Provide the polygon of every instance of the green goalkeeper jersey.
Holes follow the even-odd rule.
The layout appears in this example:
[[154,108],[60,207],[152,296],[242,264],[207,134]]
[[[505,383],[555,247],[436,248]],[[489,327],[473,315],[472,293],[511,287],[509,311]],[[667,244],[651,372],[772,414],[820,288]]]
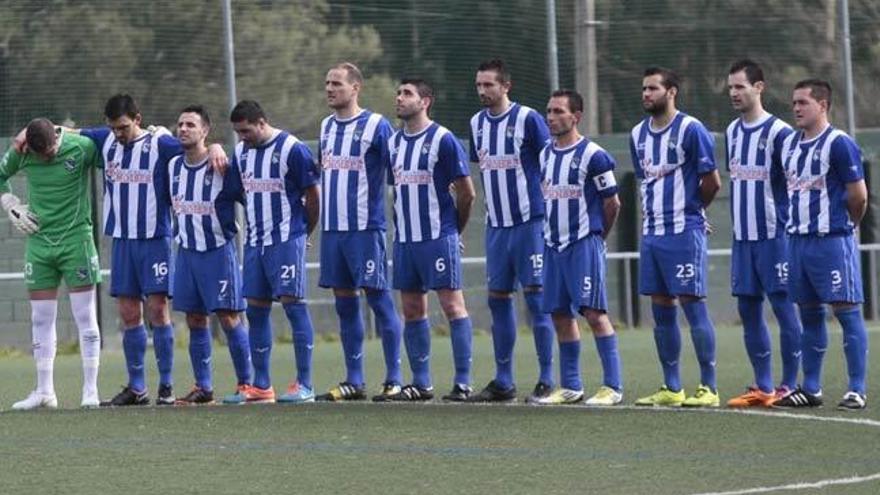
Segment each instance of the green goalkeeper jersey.
[[66,239],[84,234],[90,235],[92,231],[92,208],[89,190],[90,168],[100,166],[100,155],[92,140],[86,137],[63,132],[59,133],[60,146],[56,155],[49,163],[33,153],[21,154],[13,148],[9,149],[0,161],[0,194],[10,192],[9,179],[19,172],[24,172],[27,180],[27,199],[21,200],[28,203],[30,211],[39,219],[40,230],[34,235],[56,245]]

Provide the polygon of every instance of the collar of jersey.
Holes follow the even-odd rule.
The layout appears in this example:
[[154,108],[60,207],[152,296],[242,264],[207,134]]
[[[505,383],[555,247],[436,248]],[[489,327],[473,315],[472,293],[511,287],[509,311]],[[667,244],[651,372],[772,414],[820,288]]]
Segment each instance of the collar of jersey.
[[572,150],[587,140],[586,136],[580,136],[580,138],[574,143],[563,148],[559,148],[553,143],[553,151],[557,153],[564,153],[568,152]]
[[496,122],[501,120],[511,113],[511,112],[517,104],[516,102],[511,102],[508,108],[500,114],[496,115],[491,114],[489,110],[485,108],[485,114],[487,119],[491,121]]
[[209,157],[206,156],[203,160],[196,164],[191,164],[187,161],[185,153],[180,157],[185,167],[192,170],[197,170],[202,168],[208,163]]
[[[798,145],[811,145],[816,142],[832,130],[833,126],[828,122],[824,130],[814,137],[808,140],[799,139]],[[803,138],[804,134],[802,130],[799,137]]]
[[744,119],[740,117],[739,121],[741,129],[746,132],[750,132],[762,126],[771,119],[773,115],[765,111],[763,115],[756,121],[752,123],[746,123]]
[[346,124],[358,119],[368,110],[363,108],[360,111],[351,117],[345,119],[341,119],[336,117],[335,113],[331,115],[334,121],[338,123]]
[[252,149],[263,149],[270,146],[274,144],[279,137],[284,133],[284,131],[279,129],[277,134],[270,139],[264,143],[261,143],[255,146],[251,146]]
[[422,130],[414,134],[410,134],[406,132],[405,128],[401,130],[404,139],[411,140],[417,139],[423,135],[436,125],[437,125],[435,121],[431,121],[431,123]]
[[[151,135],[152,134],[148,131],[144,130],[142,134],[133,140],[123,145],[124,148],[128,148],[131,147],[138,142],[145,139]],[[117,142],[118,144],[118,139]]]
[[652,128],[651,123],[651,116],[647,117],[646,121],[647,131],[651,134],[655,136],[660,136],[672,127],[676,120],[680,118],[683,114],[682,112],[677,110],[676,113],[666,126],[656,131]]

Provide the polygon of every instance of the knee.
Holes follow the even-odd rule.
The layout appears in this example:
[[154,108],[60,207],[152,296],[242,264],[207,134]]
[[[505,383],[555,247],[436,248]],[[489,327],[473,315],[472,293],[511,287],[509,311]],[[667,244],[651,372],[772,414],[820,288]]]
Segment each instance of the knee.
[[151,296],[148,300],[148,317],[152,326],[162,326],[170,323],[170,318],[168,304],[168,299],[164,296]]
[[468,316],[463,298],[459,298],[457,299],[453,299],[441,300],[441,307],[447,319],[452,320],[462,318]]
[[218,312],[217,316],[221,326],[225,330],[229,330],[239,325],[240,321],[239,314],[235,312],[227,312]]
[[186,314],[186,320],[187,324],[190,329],[195,329],[197,328],[202,329],[208,327],[208,316],[204,314]]
[[118,304],[119,315],[125,329],[136,327],[142,323],[141,305],[139,301],[127,300],[120,300]]
[[609,335],[613,333],[613,327],[607,315],[603,312],[587,308],[585,308],[582,314],[585,318],[590,328],[593,333],[600,336]]

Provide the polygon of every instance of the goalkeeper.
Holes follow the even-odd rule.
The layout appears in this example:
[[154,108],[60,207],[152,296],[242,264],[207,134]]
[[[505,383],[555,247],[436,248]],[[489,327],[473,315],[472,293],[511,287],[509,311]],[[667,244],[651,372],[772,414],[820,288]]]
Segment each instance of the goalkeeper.
[[[56,351],[56,321],[58,288],[63,277],[68,289],[72,312],[78,329],[83,371],[82,407],[97,407],[99,403],[97,385],[100,345],[100,336],[96,314],[96,284],[100,282],[98,257],[92,234],[92,208],[89,192],[89,169],[100,165],[98,150],[89,138],[66,133],[46,119],[38,118],[29,123],[26,130],[28,153],[24,154],[10,148],[0,161],[0,203],[15,227],[27,235],[24,272],[31,305],[33,350],[37,371],[37,387],[28,397],[14,404],[12,409],[27,410],[43,407],[56,408],[57,402],[53,380],[53,368]],[[11,192],[8,180],[20,171],[26,175],[28,205]]]

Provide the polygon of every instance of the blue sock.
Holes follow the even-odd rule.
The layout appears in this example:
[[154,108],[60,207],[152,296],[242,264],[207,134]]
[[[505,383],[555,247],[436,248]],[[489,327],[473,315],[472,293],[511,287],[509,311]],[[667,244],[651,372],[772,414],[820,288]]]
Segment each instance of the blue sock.
[[360,300],[359,296],[349,297],[336,296],[335,306],[340,322],[340,336],[346,367],[346,382],[359,386],[364,384],[363,356],[364,352],[364,336],[365,332],[364,325],[361,315]]
[[369,290],[367,294],[367,300],[374,313],[381,338],[386,366],[386,374],[385,383],[391,383],[402,384],[401,360],[400,353],[401,349],[402,325],[399,317],[396,312],[390,292],[386,290],[377,291]]
[[581,382],[580,360],[581,340],[567,342],[559,342],[559,349],[560,375],[560,383],[561,387],[572,390],[583,390],[582,380]]
[[825,320],[826,312],[824,306],[817,306],[805,307],[801,306],[800,311],[801,319],[803,326],[803,332],[801,341],[803,377],[803,389],[809,393],[814,394],[821,391],[821,379],[823,359],[828,345],[828,334]]
[[430,373],[430,351],[431,347],[430,332],[430,326],[427,319],[406,322],[404,326],[403,337],[413,377],[413,384],[423,389],[427,389],[431,388],[432,384]]
[[772,363],[770,334],[763,316],[763,299],[759,297],[753,297],[739,296],[738,301],[738,310],[743,326],[743,337],[746,350],[754,372],[756,386],[764,393],[774,392],[772,374]]
[[157,366],[159,373],[159,385],[173,385],[174,343],[174,329],[172,324],[153,327],[153,344],[157,362]]
[[211,365],[212,355],[212,338],[209,328],[191,328],[189,350],[196,386],[204,390],[209,391],[213,391],[212,380],[212,369]]
[[716,390],[715,355],[715,330],[708,313],[708,309],[704,300],[698,300],[681,305],[689,323],[692,340],[700,367],[701,384],[707,386],[715,393]]
[[679,361],[681,349],[681,338],[677,318],[677,308],[673,306],[665,306],[652,304],[652,310],[655,322],[654,337],[664,376],[664,383],[669,390],[676,392],[681,390],[679,367]]
[[273,332],[271,324],[271,306],[264,307],[262,306],[248,305],[246,312],[249,325],[248,335],[254,373],[253,386],[262,389],[268,389],[271,385],[271,353],[273,342]]
[[306,304],[302,302],[298,302],[283,305],[284,310],[292,328],[297,374],[297,381],[307,388],[312,389],[311,374],[312,351],[314,346],[314,332],[311,319]]
[[865,384],[868,347],[868,337],[861,311],[860,305],[838,310],[835,314],[843,329],[843,344],[849,378],[848,390],[856,392],[864,396],[866,393]]
[[508,297],[494,297],[490,296],[487,301],[492,317],[492,332],[494,352],[496,367],[495,383],[502,389],[509,389],[514,385],[513,372],[513,354],[516,337],[516,320],[513,299]]
[[596,348],[602,364],[603,372],[603,385],[610,387],[618,391],[622,391],[620,364],[618,349],[618,340],[616,334],[594,337]]
[[147,334],[145,326],[141,325],[136,327],[125,330],[123,334],[123,347],[129,379],[128,387],[137,392],[142,392],[146,389],[144,365],[147,341]]
[[228,347],[235,371],[237,379],[239,385],[252,383],[251,354],[248,333],[241,319],[235,327],[228,329],[223,329],[226,335]]
[[470,370],[472,355],[472,323],[469,316],[449,321],[455,370],[454,379],[453,383],[466,385],[470,385]]
[[780,329],[780,349],[782,360],[782,373],[781,384],[792,390],[796,388],[801,359],[801,340],[802,330],[801,323],[797,316],[797,308],[784,293],[768,294],[768,296]]
[[543,293],[531,291],[523,294],[530,314],[536,351],[539,365],[539,381],[551,387],[554,385],[553,368],[553,352],[556,340],[555,331],[550,314],[544,312],[542,307],[543,301]]

